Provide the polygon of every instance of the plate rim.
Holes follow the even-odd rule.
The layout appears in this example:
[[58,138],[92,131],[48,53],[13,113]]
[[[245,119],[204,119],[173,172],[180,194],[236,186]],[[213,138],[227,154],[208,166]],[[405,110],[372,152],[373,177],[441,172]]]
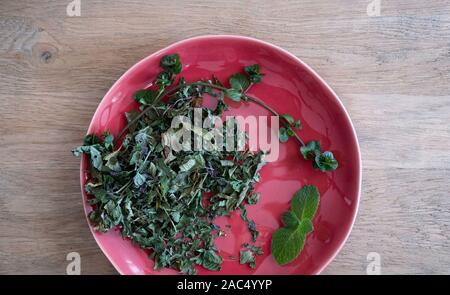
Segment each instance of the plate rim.
[[[274,44],[251,37],[246,36],[225,34],[213,34],[211,35],[203,35],[187,38],[173,43],[141,59],[128,69],[112,84],[99,103],[92,117],[94,118],[101,108],[105,103],[105,97],[109,96],[113,89],[135,69],[149,60],[180,45],[198,40],[219,39],[229,39],[249,41],[261,45],[269,47],[291,58],[300,64],[305,70],[322,84],[335,100],[343,113],[350,124],[351,130],[356,147],[357,155],[357,170],[358,178],[357,182],[358,186],[357,192],[355,209],[352,213],[350,224],[344,238],[340,242],[333,253],[319,269],[311,274],[316,275],[321,273],[336,257],[341,250],[348,239],[351,233],[358,214],[361,196],[362,176],[362,161],[360,147],[358,137],[353,123],[348,112],[345,107],[342,101],[336,93],[328,84],[314,69],[290,52]],[[86,156],[84,154],[80,162],[80,183],[82,202],[86,220],[91,233],[102,252],[120,275],[127,275],[115,262],[105,250],[103,246],[98,240],[97,235],[89,221],[86,201],[87,195],[84,190],[84,181],[85,169],[84,164]],[[91,118],[86,135],[93,129],[94,120]]]

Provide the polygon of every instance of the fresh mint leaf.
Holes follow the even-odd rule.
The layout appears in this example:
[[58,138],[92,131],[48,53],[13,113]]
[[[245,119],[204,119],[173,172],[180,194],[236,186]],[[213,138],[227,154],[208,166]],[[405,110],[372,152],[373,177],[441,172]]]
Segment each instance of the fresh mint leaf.
[[282,142],[283,143],[288,141],[289,137],[288,132],[287,134],[287,129],[283,127],[282,126],[279,130],[279,138],[280,142]]
[[134,93],[133,97],[135,101],[142,105],[146,106],[147,105],[151,105],[156,98],[157,96],[157,92],[152,90],[147,89],[143,89]]
[[316,186],[311,185],[307,185],[295,193],[291,204],[291,208],[292,212],[296,215],[299,220],[308,219],[312,220],[318,208],[320,198],[319,193]]
[[309,141],[305,146],[301,146],[300,149],[300,151],[305,160],[315,159],[316,155],[320,154],[321,150],[321,145],[319,141]]
[[275,260],[279,265],[283,265],[287,264],[291,262],[296,258],[297,258],[304,246],[307,234],[313,230],[312,225],[310,220],[305,219],[295,228],[281,228],[276,231],[273,235],[271,248],[272,254]]
[[316,155],[313,164],[314,168],[318,169],[324,172],[327,171],[332,171],[337,169],[338,167],[338,163],[334,157],[333,153],[329,151],[326,151],[325,153],[319,154]]
[[284,225],[289,228],[296,228],[298,225],[300,221],[296,215],[292,211],[288,211],[284,213],[283,212],[282,218]]
[[294,119],[291,115],[287,114],[284,114],[280,116],[290,125],[293,125],[294,123]]
[[226,93],[226,96],[230,98],[232,100],[236,102],[240,102],[242,95],[238,90],[232,89],[228,89]]
[[171,55],[167,55],[162,57],[160,61],[160,66],[167,71],[168,71],[174,74],[178,74],[181,72],[182,66],[181,62],[180,61],[180,56],[177,54],[173,54]]
[[232,88],[233,89],[239,92],[241,92],[245,90],[248,87],[249,83],[247,77],[242,74],[238,73],[239,74],[235,74],[230,77],[229,82]]
[[301,146],[300,151],[303,157],[308,160],[313,160],[313,167],[323,172],[336,170],[338,167],[338,163],[334,156],[332,152],[328,151],[321,153],[321,147],[320,142],[316,141],[312,141],[307,144],[303,146]]
[[313,228],[311,221],[314,217],[318,207],[319,201],[319,193],[316,187],[311,185],[307,185],[294,194],[291,204],[291,210],[284,213],[282,217],[285,227],[280,228],[272,235],[272,254],[277,263],[281,265],[287,264],[295,259],[303,249],[307,234],[311,232]]
[[159,74],[156,81],[156,84],[162,86],[162,87],[166,87],[170,85],[172,82],[172,73],[170,72],[164,71]]
[[244,67],[244,71],[247,73],[248,77],[249,80],[253,83],[257,83],[261,82],[263,73],[262,75],[260,72],[260,67],[258,64],[254,64],[254,65]]

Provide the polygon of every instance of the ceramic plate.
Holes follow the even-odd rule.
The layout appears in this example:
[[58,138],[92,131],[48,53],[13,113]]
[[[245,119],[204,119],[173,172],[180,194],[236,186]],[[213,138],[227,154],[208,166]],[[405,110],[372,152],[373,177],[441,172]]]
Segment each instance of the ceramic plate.
[[[332,151],[339,162],[339,167],[336,171],[325,173],[314,170],[309,162],[301,158],[298,145],[293,139],[281,145],[278,160],[268,164],[261,170],[261,181],[254,189],[262,194],[259,203],[254,206],[248,206],[248,216],[255,221],[260,232],[257,243],[263,247],[264,255],[257,257],[257,266],[254,270],[233,260],[229,256],[239,257],[240,244],[251,240],[247,228],[237,212],[223,220],[216,221],[231,224],[226,237],[220,237],[215,241],[224,260],[221,272],[208,271],[198,266],[199,274],[318,274],[328,265],[343,245],[349,234],[357,213],[361,181],[361,166],[360,153],[355,132],[348,114],[338,97],[325,82],[308,66],[295,56],[274,45],[250,38],[235,36],[202,36],[178,42],[147,57],[132,67],[112,86],[99,105],[90,124],[88,132],[100,134],[107,130],[117,135],[125,125],[124,112],[138,107],[131,97],[135,91],[149,86],[160,71],[159,60],[163,55],[179,53],[183,66],[182,74],[188,82],[210,77],[213,73],[224,82],[233,73],[241,71],[244,66],[258,63],[265,75],[262,82],[252,87],[248,94],[258,97],[280,113],[288,113],[302,120],[303,127],[298,133],[304,141],[320,140],[324,150]],[[288,209],[293,193],[307,183],[317,186],[321,195],[320,207],[313,221],[314,230],[308,237],[303,251],[296,260],[285,266],[278,266],[270,254],[271,233],[281,226],[281,214]],[[166,269],[155,271],[147,253],[121,237],[119,230],[111,230],[105,234],[94,232],[91,226],[94,239],[120,274],[176,274],[174,270]],[[240,103],[231,103],[230,113],[241,115],[268,115],[267,111],[256,105]],[[81,184],[83,188],[88,178],[87,157],[81,161]],[[82,189],[85,212],[89,213],[91,209],[86,201],[88,197]]]

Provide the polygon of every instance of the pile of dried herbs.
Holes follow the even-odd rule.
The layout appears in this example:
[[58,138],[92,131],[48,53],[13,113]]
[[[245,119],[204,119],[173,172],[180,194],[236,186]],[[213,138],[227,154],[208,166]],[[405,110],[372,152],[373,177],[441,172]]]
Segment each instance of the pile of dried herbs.
[[[216,237],[223,235],[223,231],[213,223],[216,217],[228,215],[235,210],[240,210],[242,219],[246,222],[254,243],[258,235],[255,223],[248,218],[245,206],[257,203],[260,195],[252,192],[254,184],[259,181],[259,172],[264,163],[263,152],[213,150],[189,151],[173,151],[166,141],[172,132],[171,123],[173,118],[181,115],[192,119],[194,110],[202,106],[202,97],[206,94],[216,97],[218,103],[215,109],[201,108],[203,117],[220,116],[227,107],[224,98],[256,103],[283,119],[284,124],[280,132],[280,141],[284,141],[293,136],[301,145],[301,153],[305,159],[312,160],[315,168],[325,171],[337,169],[337,163],[331,152],[321,152],[320,143],[314,141],[305,145],[293,130],[301,128],[301,124],[288,115],[280,115],[261,101],[246,94],[252,85],[261,81],[263,75],[257,65],[245,67],[244,72],[233,75],[229,80],[230,88],[226,88],[218,79],[188,83],[181,77],[175,86],[176,75],[181,72],[182,66],[178,54],[163,56],[160,62],[162,70],[151,88],[137,91],[133,97],[140,104],[140,111],[125,113],[128,124],[116,139],[107,131],[100,137],[93,134],[86,135],[83,145],[73,150],[74,155],[86,154],[90,160],[90,178],[85,187],[86,192],[92,196],[89,201],[93,209],[89,217],[96,230],[104,232],[118,226],[123,236],[130,239],[141,247],[150,250],[155,263],[155,269],[169,267],[186,274],[196,274],[195,266],[200,265],[209,270],[220,270],[223,259],[219,255],[214,243]],[[261,248],[254,245],[245,244],[241,252],[240,263],[255,267],[255,255],[262,254]]]

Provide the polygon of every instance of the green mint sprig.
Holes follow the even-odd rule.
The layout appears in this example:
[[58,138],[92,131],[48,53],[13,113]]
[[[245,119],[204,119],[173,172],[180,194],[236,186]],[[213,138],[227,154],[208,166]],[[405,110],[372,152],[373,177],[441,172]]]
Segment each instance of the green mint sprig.
[[298,257],[304,246],[308,233],[313,231],[312,219],[314,218],[319,205],[320,196],[317,188],[311,185],[307,185],[294,194],[294,196],[291,202],[291,209],[283,214],[282,219],[285,226],[277,230],[273,235],[271,248],[272,254],[276,262],[280,265],[288,264]]
[[333,153],[329,151],[321,152],[321,146],[320,142],[316,141],[310,141],[305,145],[300,147],[300,151],[305,160],[313,160],[313,167],[322,171],[327,171],[336,170],[338,167],[338,162],[334,157]]
[[[229,79],[230,88],[225,88],[220,82],[220,85],[214,84],[211,83],[211,87],[224,92],[224,95],[236,102],[245,101],[249,101],[257,104],[268,110],[274,115],[282,119],[283,126],[279,128],[279,140],[283,143],[288,141],[291,136],[301,145],[300,152],[303,156],[305,160],[312,160],[313,168],[317,169],[323,172],[336,170],[338,167],[338,163],[331,151],[321,152],[321,145],[319,141],[312,141],[307,144],[304,143],[294,130],[300,130],[302,125],[300,120],[295,120],[290,114],[280,114],[262,101],[245,93],[255,84],[261,82],[263,75],[258,64],[244,67],[245,74],[239,73],[233,74]],[[196,84],[202,84],[201,82]]]

